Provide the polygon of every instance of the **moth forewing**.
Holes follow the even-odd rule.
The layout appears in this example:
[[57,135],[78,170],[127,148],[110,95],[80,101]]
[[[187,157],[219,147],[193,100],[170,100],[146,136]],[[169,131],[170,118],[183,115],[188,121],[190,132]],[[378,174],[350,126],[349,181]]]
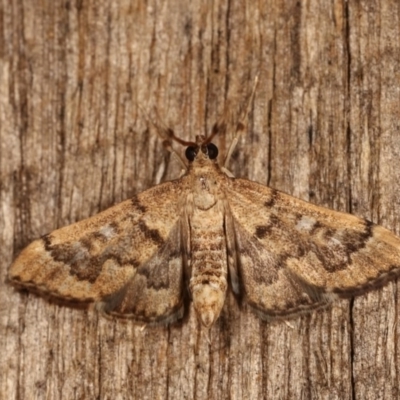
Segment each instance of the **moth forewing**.
[[[108,312],[121,316],[131,317],[139,321],[152,322],[172,320],[171,313],[180,313],[182,286],[182,263],[177,261],[181,256],[179,225],[180,202],[182,189],[178,180],[158,185],[128,200],[87,219],[55,231],[34,242],[21,252],[9,269],[9,278],[12,283],[29,289],[34,288],[53,298],[63,299],[75,303],[91,301],[102,302],[101,308]],[[127,305],[125,296],[133,299],[132,287],[140,287],[142,296],[137,304]]]
[[354,216],[317,206],[256,183],[242,179],[235,179],[230,186],[226,188],[227,196],[235,224],[236,248],[239,259],[239,269],[246,300],[263,317],[287,317],[317,308],[339,297],[349,297],[383,285],[400,273],[400,238],[386,229]]

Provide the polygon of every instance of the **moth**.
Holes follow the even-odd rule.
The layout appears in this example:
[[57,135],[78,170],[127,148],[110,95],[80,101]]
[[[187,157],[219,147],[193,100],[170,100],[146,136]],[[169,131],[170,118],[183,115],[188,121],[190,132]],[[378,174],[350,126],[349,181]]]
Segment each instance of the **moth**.
[[30,289],[53,298],[81,305],[95,302],[105,314],[133,319],[147,324],[170,323],[182,318],[190,300],[203,327],[211,327],[220,315],[227,292],[231,290],[261,318],[286,318],[324,306],[337,298],[351,297],[381,286],[400,274],[400,239],[388,230],[367,220],[318,206],[249,180],[234,178],[226,166],[237,140],[236,134],[223,168],[218,165],[218,149],[211,141],[217,129],[208,137],[199,134],[194,142],[182,141],[169,130],[169,137],[186,146],[186,172],[177,179],[157,185],[92,217],[52,232],[35,241],[22,251],[9,269],[9,279],[15,286]]

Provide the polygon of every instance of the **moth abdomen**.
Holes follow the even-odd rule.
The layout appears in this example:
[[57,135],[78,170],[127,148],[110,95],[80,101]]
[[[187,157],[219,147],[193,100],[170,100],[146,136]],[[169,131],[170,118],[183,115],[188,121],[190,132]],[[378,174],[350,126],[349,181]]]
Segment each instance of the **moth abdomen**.
[[206,327],[210,327],[218,317],[222,309],[225,300],[227,287],[227,262],[225,238],[223,228],[223,220],[220,214],[212,210],[207,213],[210,217],[205,219],[203,213],[193,215],[191,221],[191,256],[192,274],[189,285],[192,296],[194,306],[201,322]]

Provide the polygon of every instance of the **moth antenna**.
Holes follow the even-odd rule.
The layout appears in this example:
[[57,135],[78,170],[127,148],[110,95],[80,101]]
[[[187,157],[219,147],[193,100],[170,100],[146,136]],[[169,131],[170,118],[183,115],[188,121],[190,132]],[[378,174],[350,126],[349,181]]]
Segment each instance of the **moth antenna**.
[[142,110],[148,122],[152,124],[156,130],[158,135],[162,140],[175,141],[184,146],[196,146],[196,143],[192,141],[187,141],[182,139],[175,135],[174,131],[171,128],[164,124],[156,109],[154,107],[153,112],[156,117],[156,122],[151,118],[150,118],[149,114]]
[[203,143],[204,144],[209,144],[217,134],[221,133],[225,133],[226,129],[226,123],[224,122],[218,122],[213,125],[213,127],[210,136],[209,135]]
[[182,165],[185,170],[187,170],[187,166],[184,160],[181,156],[172,146],[171,142],[168,140],[164,140],[163,143],[164,148],[176,156],[179,161]]
[[232,154],[236,146],[241,135],[247,126],[248,120],[248,116],[250,109],[251,105],[253,101],[258,83],[258,75],[254,78],[254,82],[251,94],[245,110],[237,124],[233,139],[230,146],[226,156],[224,164],[224,168],[226,169],[230,160]]
[[187,165],[185,161],[182,157],[173,147],[171,141],[175,141],[182,145],[187,146],[195,146],[197,145],[193,142],[186,141],[177,137],[172,129],[163,124],[162,120],[158,113],[154,107],[153,112],[155,113],[157,122],[150,118],[148,114],[143,110],[146,116],[148,121],[154,126],[158,135],[162,140],[163,145],[166,150],[175,155],[180,163],[186,171],[187,169]]
[[165,131],[165,132],[169,139],[173,140],[184,146],[194,146],[198,145],[194,142],[192,141],[187,141],[182,139],[175,135],[174,131],[170,128],[166,128]]

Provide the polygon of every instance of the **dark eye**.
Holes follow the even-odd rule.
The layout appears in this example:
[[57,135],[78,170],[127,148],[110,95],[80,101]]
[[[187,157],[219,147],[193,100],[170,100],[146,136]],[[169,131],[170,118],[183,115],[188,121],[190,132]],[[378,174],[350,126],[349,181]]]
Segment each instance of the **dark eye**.
[[196,147],[190,146],[186,148],[185,155],[186,157],[189,161],[193,161],[195,158],[197,154],[198,150]]
[[209,143],[207,146],[207,150],[209,159],[213,159],[217,158],[218,154],[218,148],[213,143]]

